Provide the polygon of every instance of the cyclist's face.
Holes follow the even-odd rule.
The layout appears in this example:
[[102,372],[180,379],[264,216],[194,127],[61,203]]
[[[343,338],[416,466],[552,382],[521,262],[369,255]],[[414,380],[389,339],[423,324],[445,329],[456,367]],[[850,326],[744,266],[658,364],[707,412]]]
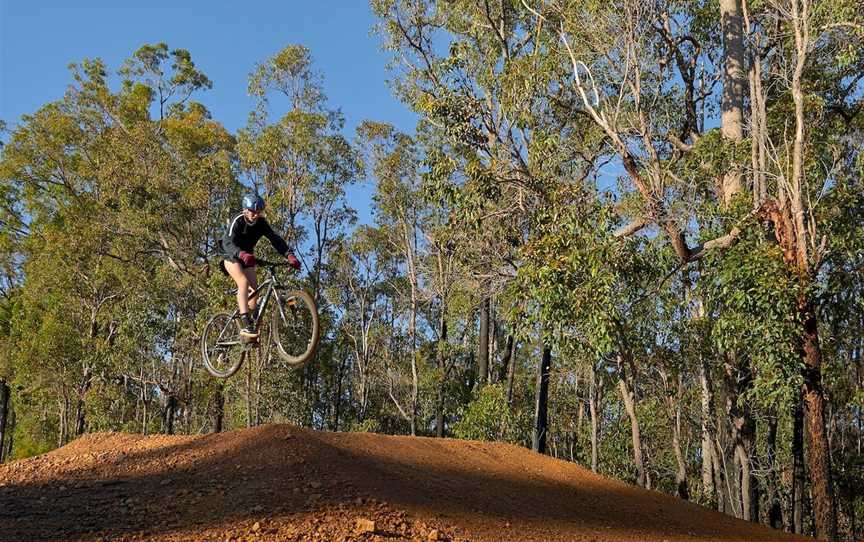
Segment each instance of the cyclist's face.
[[256,211],[248,209],[245,209],[244,211],[246,219],[250,221],[251,222],[255,221],[260,215],[261,217],[261,211]]

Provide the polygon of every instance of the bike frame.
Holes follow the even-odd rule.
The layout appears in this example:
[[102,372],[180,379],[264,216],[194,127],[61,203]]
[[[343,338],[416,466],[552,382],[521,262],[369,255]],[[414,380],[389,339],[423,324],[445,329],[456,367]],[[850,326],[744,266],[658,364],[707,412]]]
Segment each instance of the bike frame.
[[[249,294],[247,299],[251,299],[259,295],[262,290],[267,290],[256,306],[258,317],[255,321],[255,329],[257,330],[261,321],[261,317],[266,309],[271,296],[275,296],[277,301],[280,300],[277,288],[281,285],[275,273],[276,265],[269,262],[258,262],[268,271],[269,277],[254,290]],[[281,303],[277,303],[281,317],[285,320],[286,316]],[[236,309],[232,314],[232,320],[239,316],[239,309]]]

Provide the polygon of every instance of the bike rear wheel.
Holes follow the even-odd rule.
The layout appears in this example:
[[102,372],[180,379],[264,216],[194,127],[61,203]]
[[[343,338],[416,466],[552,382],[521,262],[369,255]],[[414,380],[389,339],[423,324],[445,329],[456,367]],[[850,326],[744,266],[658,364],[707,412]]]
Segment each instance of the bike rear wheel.
[[319,339],[319,319],[316,305],[312,297],[304,291],[300,290],[276,292],[274,307],[271,313],[271,321],[274,341],[280,356],[286,363],[292,366],[301,366],[313,358]]
[[210,374],[218,378],[228,378],[237,372],[242,365],[246,356],[246,348],[240,333],[240,319],[226,313],[220,313],[213,316],[205,326],[201,341],[202,356],[205,367]]

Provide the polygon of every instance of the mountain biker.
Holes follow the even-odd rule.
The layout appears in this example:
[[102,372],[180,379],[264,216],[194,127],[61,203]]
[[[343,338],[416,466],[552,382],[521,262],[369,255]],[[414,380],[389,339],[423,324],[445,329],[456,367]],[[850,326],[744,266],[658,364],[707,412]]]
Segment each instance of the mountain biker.
[[272,245],[287,261],[288,265],[296,270],[300,270],[300,262],[289,248],[284,239],[274,232],[262,214],[266,202],[256,193],[249,193],[242,198],[243,211],[232,220],[220,243],[224,259],[221,266],[223,271],[234,279],[237,286],[237,301],[242,324],[241,335],[249,339],[255,339],[258,335],[250,315],[255,309],[257,298],[248,298],[248,292],[257,288],[256,267],[257,263],[253,253],[255,245],[262,236],[266,236]]

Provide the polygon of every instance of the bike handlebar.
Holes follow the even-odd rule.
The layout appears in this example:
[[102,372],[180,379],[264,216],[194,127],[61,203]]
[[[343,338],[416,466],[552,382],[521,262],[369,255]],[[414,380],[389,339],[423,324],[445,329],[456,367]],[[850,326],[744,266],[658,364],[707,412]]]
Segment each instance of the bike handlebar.
[[[268,261],[264,260],[258,259],[256,261],[257,265],[264,267],[274,268],[279,267],[291,267],[287,261],[275,262]],[[291,270],[294,270],[293,266]]]
[[286,266],[289,264],[286,262],[272,262],[260,259],[256,259],[256,262],[258,265],[270,267],[277,267]]

